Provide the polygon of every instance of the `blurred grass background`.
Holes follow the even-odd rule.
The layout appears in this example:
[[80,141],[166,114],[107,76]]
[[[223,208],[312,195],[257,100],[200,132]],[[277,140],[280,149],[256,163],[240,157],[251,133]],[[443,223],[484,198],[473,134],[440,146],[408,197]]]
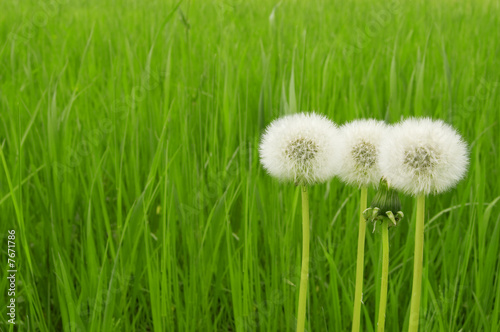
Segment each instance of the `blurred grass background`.
[[[7,274],[7,230],[16,229],[17,295],[17,325],[19,331],[294,331],[300,269],[301,235],[299,189],[290,184],[280,184],[265,173],[258,162],[258,141],[265,127],[275,118],[288,113],[313,110],[326,115],[339,124],[356,118],[371,117],[394,123],[407,116],[429,116],[450,122],[470,144],[471,164],[467,178],[453,191],[427,200],[421,331],[496,331],[500,329],[499,186],[500,4],[498,0],[383,1],[379,0],[331,1],[137,1],[3,0],[0,16],[0,142],[2,146],[0,174],[0,220],[2,276]],[[352,318],[359,191],[334,180],[311,189],[311,259],[307,325],[310,331],[349,331]],[[386,331],[407,330],[413,266],[414,200],[402,196],[406,218],[390,232],[391,256]],[[368,232],[362,329],[373,332],[378,303],[380,244],[378,232]],[[7,278],[0,279],[0,303],[7,303]],[[2,305],[1,331],[13,331],[7,323],[6,307]]]

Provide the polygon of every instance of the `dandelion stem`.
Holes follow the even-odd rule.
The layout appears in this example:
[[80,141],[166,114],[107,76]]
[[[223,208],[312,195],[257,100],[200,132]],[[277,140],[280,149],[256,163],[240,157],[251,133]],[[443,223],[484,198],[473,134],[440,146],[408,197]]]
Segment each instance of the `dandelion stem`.
[[377,326],[378,326],[377,331],[379,332],[383,332],[385,327],[386,308],[387,300],[388,279],[389,263],[389,246],[388,225],[388,221],[384,220],[382,223],[382,246],[383,244],[382,253],[383,257],[382,262],[381,290],[379,304],[379,310]]
[[415,238],[414,265],[413,280],[411,304],[409,327],[409,332],[417,332],[419,324],[419,314],[421,294],[421,284],[422,276],[423,258],[424,230],[425,196],[421,193],[417,199],[416,227]]
[[364,259],[365,234],[366,226],[366,221],[363,214],[367,207],[367,188],[362,186],[360,197],[359,225],[358,238],[357,261],[356,274],[356,280],[355,293],[353,315],[353,319],[352,332],[359,332],[360,328],[360,316],[362,300],[363,288]]
[[302,188],[302,214],[303,236],[302,262],[300,284],[298,309],[297,332],[303,332],[305,327],[306,304],[307,300],[308,273],[309,265],[309,203],[308,190],[307,186],[303,185]]

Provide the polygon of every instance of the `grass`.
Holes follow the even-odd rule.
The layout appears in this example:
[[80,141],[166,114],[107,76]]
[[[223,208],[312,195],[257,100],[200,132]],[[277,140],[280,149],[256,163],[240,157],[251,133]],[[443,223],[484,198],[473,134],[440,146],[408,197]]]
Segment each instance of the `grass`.
[[[499,35],[500,3],[492,0],[386,2],[379,0],[331,1],[125,1],[3,1],[0,17],[0,141],[3,159],[0,167],[1,265],[6,272],[8,230],[16,229],[17,293],[17,325],[21,331],[287,331],[295,329],[301,253],[300,188],[275,181],[261,169],[257,144],[265,126],[278,116],[301,110],[316,110],[340,124],[360,117],[373,117],[393,123],[406,116],[429,116],[450,122],[470,144],[471,163],[467,178],[446,194],[427,199],[420,331],[500,331],[499,119],[500,85]],[[352,320],[360,191],[334,180],[310,189],[311,226],[310,271],[306,326],[311,331],[349,331]],[[416,203],[410,197],[402,197],[405,218],[391,234],[386,331],[405,331],[408,325],[411,293]],[[375,330],[381,271],[380,230],[367,233],[361,330]],[[0,279],[0,303],[7,304],[7,278]],[[0,330],[12,331],[2,304]]]

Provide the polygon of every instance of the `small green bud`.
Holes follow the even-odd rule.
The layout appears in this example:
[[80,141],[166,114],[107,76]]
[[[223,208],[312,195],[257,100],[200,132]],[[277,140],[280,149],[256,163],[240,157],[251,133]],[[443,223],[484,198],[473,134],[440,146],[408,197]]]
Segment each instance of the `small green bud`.
[[369,208],[364,211],[363,215],[366,221],[372,221],[375,225],[377,221],[383,221],[384,219],[388,219],[392,225],[395,225],[405,216],[401,210],[401,203],[397,191],[391,188],[389,184],[385,178],[381,178],[379,188]]
[[385,178],[381,178],[378,191],[371,203],[370,208],[379,208],[379,214],[386,214],[386,212],[391,211],[394,213],[396,213],[401,210],[401,203],[397,191],[391,188],[389,184]]

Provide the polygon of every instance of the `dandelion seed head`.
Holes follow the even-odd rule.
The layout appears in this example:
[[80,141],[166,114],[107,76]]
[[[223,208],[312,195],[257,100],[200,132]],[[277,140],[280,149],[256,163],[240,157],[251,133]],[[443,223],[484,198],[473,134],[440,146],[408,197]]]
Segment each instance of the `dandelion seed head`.
[[339,164],[337,154],[338,131],[335,125],[324,116],[313,113],[301,113],[283,117],[274,121],[267,127],[260,144],[260,158],[265,169],[272,175],[283,181],[292,181],[298,184],[312,184],[326,181],[332,177],[338,172]]
[[434,120],[427,118],[410,118],[394,126],[391,135],[383,141],[380,152],[379,166],[383,174],[395,188],[411,195],[428,194],[436,194],[446,191],[453,187],[463,178],[466,173],[469,161],[468,156],[468,149],[466,144],[458,133],[452,127],[440,120]]
[[361,141],[352,147],[351,153],[354,160],[358,169],[366,171],[371,168],[376,164],[377,154],[377,150],[374,144],[366,141]]
[[379,155],[379,148],[384,136],[387,135],[388,127],[384,122],[372,119],[362,119],[353,121],[344,125],[340,129],[342,151],[342,165],[339,174],[342,180],[350,184],[361,186],[378,185],[381,176],[381,172],[377,162]]
[[404,155],[404,163],[409,171],[412,171],[416,174],[420,174],[422,175],[431,173],[439,163],[440,153],[430,145],[425,145],[421,146],[412,146],[405,150]]

